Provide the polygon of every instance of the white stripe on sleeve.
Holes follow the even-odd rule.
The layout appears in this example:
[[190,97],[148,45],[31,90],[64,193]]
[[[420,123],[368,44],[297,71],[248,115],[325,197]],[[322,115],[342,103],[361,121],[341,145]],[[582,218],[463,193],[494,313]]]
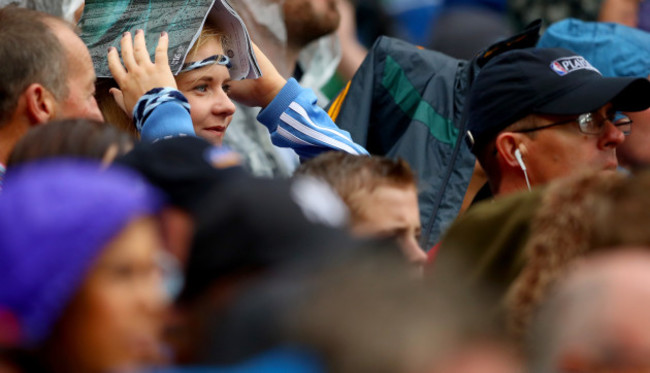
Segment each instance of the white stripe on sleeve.
[[[359,155],[358,151],[350,146],[340,141],[336,140],[313,129],[307,126],[296,119],[285,113],[280,116],[280,120],[286,124],[290,127],[303,134],[307,136],[315,139],[327,144],[331,146],[345,151],[351,154],[355,155]],[[316,126],[314,127],[321,128]]]

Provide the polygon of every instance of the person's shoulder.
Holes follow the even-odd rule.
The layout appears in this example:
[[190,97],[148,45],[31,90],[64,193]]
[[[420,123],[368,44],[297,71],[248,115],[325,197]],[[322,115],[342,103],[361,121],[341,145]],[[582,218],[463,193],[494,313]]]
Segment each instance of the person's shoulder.
[[471,225],[478,225],[488,227],[494,225],[499,225],[510,219],[520,217],[530,217],[534,214],[535,208],[541,201],[543,188],[536,188],[531,191],[520,192],[503,196],[494,197],[489,199],[482,200],[471,207],[461,216],[457,220],[452,226]]
[[480,202],[469,209],[453,223],[445,233],[440,243],[436,261],[446,262],[450,257],[456,257],[467,265],[468,271],[476,278],[490,278],[500,282],[515,273],[522,264],[523,249],[530,234],[531,224],[542,203],[543,188],[536,188],[531,191],[517,193]]

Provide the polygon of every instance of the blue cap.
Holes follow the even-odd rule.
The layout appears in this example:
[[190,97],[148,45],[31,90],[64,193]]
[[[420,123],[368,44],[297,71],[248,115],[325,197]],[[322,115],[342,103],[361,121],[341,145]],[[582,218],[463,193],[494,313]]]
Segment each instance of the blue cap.
[[553,48],[558,47],[573,50],[584,57],[605,76],[612,77],[636,77],[647,78],[650,73],[650,33],[637,29],[614,23],[586,22],[575,19],[567,19],[551,25],[543,35],[538,43],[539,48]]
[[[24,164],[8,171],[3,191],[0,195],[0,316],[0,330],[17,328],[20,332],[11,345],[33,346],[45,340],[64,309],[76,292],[102,249],[134,219],[143,216],[153,214],[160,205],[159,195],[134,172],[113,168],[101,171],[99,162],[57,159]],[[14,325],[3,325],[12,320],[16,321]]]

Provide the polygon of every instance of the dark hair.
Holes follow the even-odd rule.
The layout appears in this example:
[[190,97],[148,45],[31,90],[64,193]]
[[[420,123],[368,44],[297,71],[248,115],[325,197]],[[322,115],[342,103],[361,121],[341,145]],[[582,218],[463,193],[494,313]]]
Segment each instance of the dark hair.
[[135,140],[131,135],[109,124],[87,119],[64,119],[66,120],[55,121],[34,128],[19,140],[10,155],[7,163],[8,167],[21,163],[44,158],[63,156],[102,159],[111,146],[117,146],[117,154],[125,154],[132,146]]
[[49,373],[53,371],[45,362],[39,351],[22,348],[15,348],[0,346],[0,372],[5,372],[4,368],[8,372],[33,373],[39,372],[42,373]]
[[109,91],[112,88],[120,88],[113,78],[98,78],[95,84],[96,92],[95,97],[99,108],[107,122],[120,129],[127,132],[136,138],[140,136],[132,120],[118,105]]
[[305,162],[296,170],[295,175],[311,176],[322,180],[331,186],[338,194],[346,204],[354,217],[356,212],[354,197],[359,191],[371,191],[380,186],[392,186],[401,187],[416,186],[416,180],[413,172],[407,162],[401,159],[395,160],[378,156],[359,156],[341,152],[327,152]]
[[67,94],[67,56],[66,51],[48,23],[59,22],[65,26],[65,22],[47,14],[14,6],[8,6],[0,10],[0,60],[2,64],[0,71],[0,126],[8,121],[17,104],[20,95],[30,84],[39,83],[52,92],[57,99],[63,99]]

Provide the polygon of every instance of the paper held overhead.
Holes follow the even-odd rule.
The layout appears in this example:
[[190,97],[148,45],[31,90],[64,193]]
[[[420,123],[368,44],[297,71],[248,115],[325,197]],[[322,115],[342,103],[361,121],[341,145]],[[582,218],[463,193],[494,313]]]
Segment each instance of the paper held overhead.
[[171,69],[174,74],[178,74],[191,47],[198,37],[203,26],[207,19],[228,35],[227,43],[224,47],[224,52],[232,60],[231,79],[236,80],[260,77],[261,73],[252,46],[249,34],[241,18],[226,0],[86,0],[83,15],[79,23],[82,39],[89,49],[98,77],[111,77],[107,61],[107,51],[110,46],[120,49],[120,40],[124,32],[129,31],[133,33],[138,29],[144,29],[148,50],[152,60],[160,33],[166,31],[169,35],[169,43],[168,56]]

